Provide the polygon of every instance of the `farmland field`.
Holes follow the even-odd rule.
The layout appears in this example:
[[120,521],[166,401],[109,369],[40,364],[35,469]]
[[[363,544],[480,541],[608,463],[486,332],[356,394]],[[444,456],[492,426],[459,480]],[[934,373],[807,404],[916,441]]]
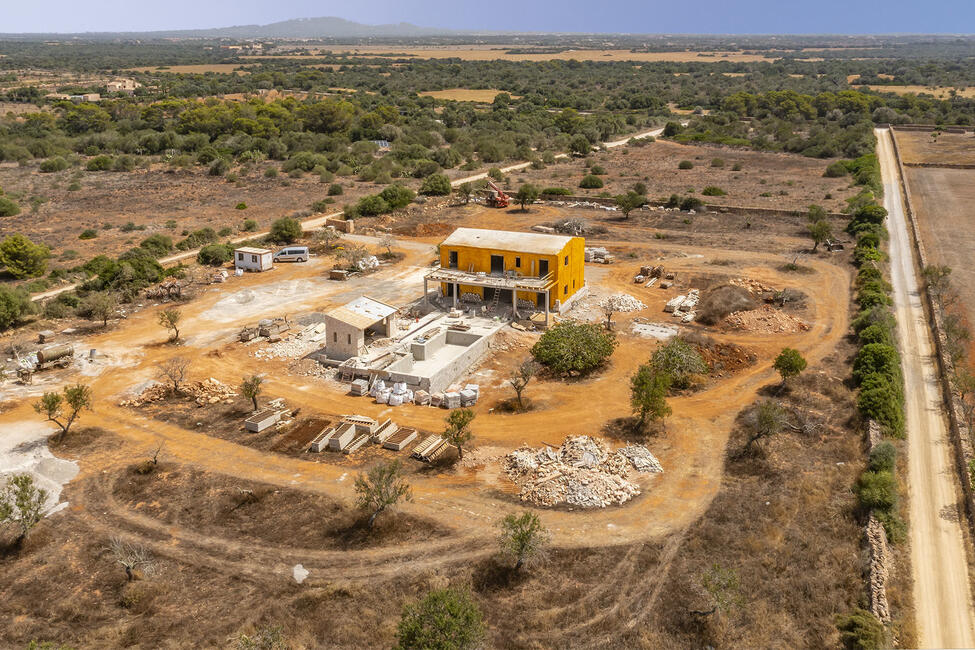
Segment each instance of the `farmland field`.
[[[436,99],[466,102],[489,103],[493,102],[496,95],[504,91],[493,89],[471,89],[455,88],[438,91],[430,91],[418,93],[422,96],[428,96]],[[519,96],[512,96],[516,100]]]
[[952,133],[940,133],[935,138],[932,131],[903,131],[897,130],[897,140],[901,157],[905,164],[917,163],[934,164],[975,164],[975,136],[971,133],[960,134]]

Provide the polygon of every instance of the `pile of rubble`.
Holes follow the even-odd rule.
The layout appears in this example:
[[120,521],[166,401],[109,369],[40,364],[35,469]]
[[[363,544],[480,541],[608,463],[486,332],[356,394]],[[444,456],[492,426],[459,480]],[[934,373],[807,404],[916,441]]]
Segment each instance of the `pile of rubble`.
[[[237,394],[233,387],[227,385],[212,377],[202,381],[185,382],[180,387],[180,393],[192,399],[200,406],[221,403],[231,403]],[[140,407],[147,404],[165,399],[172,393],[170,386],[158,382],[147,386],[137,397],[123,400],[118,405],[128,407]]]
[[263,348],[255,350],[251,353],[255,358],[267,360],[278,358],[298,359],[319,348],[326,337],[325,323],[316,323],[307,326],[298,332],[293,337],[272,343]]
[[603,303],[609,303],[614,307],[616,311],[624,313],[646,309],[646,305],[636,298],[630,295],[623,293],[619,293],[604,299]]
[[729,327],[759,333],[795,333],[808,330],[810,326],[800,319],[785,313],[768,305],[764,305],[754,310],[734,312],[726,317],[724,322]]
[[734,278],[729,280],[728,284],[744,288],[752,294],[758,296],[768,293],[774,293],[776,289],[757,281],[746,278]]
[[520,499],[537,505],[550,506],[565,504],[586,508],[594,508],[622,504],[641,493],[640,486],[626,479],[631,469],[640,472],[662,472],[660,464],[645,446],[632,445],[611,453],[599,442],[589,436],[567,437],[558,449],[548,447],[537,449],[522,447],[506,455],[501,461],[503,470],[510,479],[520,486]]

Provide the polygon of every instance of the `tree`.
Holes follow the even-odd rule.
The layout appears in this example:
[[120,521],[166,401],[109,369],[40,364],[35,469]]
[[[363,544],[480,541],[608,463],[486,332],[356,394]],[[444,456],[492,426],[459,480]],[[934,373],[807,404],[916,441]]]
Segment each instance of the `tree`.
[[617,343],[614,334],[606,331],[597,325],[567,320],[559,323],[545,331],[532,348],[531,353],[535,360],[544,365],[557,374],[588,373],[602,365],[611,355]]
[[515,560],[514,570],[518,572],[525,563],[531,563],[544,557],[546,544],[551,540],[548,532],[536,514],[526,511],[519,516],[508,514],[498,522],[499,533],[499,547],[501,556]]
[[328,226],[315,233],[315,238],[329,249],[335,248],[336,242],[341,238],[338,232],[334,227]]
[[472,183],[465,181],[456,188],[456,192],[463,198],[465,205],[469,203],[474,190]]
[[172,385],[172,392],[177,395],[180,391],[180,386],[186,379],[191,362],[191,360],[180,356],[176,356],[169,359],[164,362],[157,365],[157,369],[160,379]]
[[15,216],[20,213],[20,208],[17,203],[5,196],[0,196],[0,217],[4,217]]
[[300,222],[293,218],[289,217],[284,217],[273,221],[268,237],[271,241],[281,244],[291,244],[301,237],[302,233],[302,228]]
[[368,522],[368,528],[372,528],[375,520],[383,511],[394,506],[401,500],[412,501],[411,488],[402,475],[402,470],[398,459],[388,463],[381,463],[370,469],[367,474],[359,474],[355,480],[355,490],[357,494],[357,507],[371,513]]
[[585,189],[597,189],[603,187],[603,181],[597,175],[589,174],[584,176],[580,182],[579,187]]
[[584,156],[589,154],[592,149],[592,145],[588,139],[583,135],[579,134],[572,138],[569,145],[570,152],[577,155]]
[[263,378],[259,375],[255,375],[243,379],[241,386],[241,394],[244,398],[252,400],[254,411],[258,411],[258,403],[257,399],[262,391]]
[[150,576],[155,572],[156,564],[150,552],[143,546],[130,544],[117,537],[113,537],[106,549],[117,563],[121,565],[125,571],[127,581],[132,581],[136,576],[136,570],[140,571],[143,576]]
[[197,261],[200,265],[221,266],[225,264],[233,259],[233,247],[228,244],[213,243],[215,244],[209,244],[201,248],[197,255]]
[[810,224],[827,219],[827,213],[825,209],[816,204],[811,204],[808,208],[807,219]]
[[398,643],[395,650],[473,650],[480,646],[485,633],[485,627],[482,614],[469,592],[458,589],[447,588],[432,591],[420,601],[405,606],[397,630]]
[[799,375],[807,367],[807,362],[798,350],[786,347],[780,353],[776,358],[774,362],[773,367],[778,371],[782,378],[782,385],[784,386],[788,380]]
[[627,219],[631,211],[640,207],[646,202],[646,197],[634,191],[630,191],[625,194],[620,194],[615,197],[615,202],[617,207],[623,214]]
[[665,343],[661,343],[653,353],[650,363],[654,369],[670,377],[674,387],[682,389],[687,388],[691,385],[691,376],[708,373],[708,366],[698,350],[681,337],[676,337]]
[[474,437],[469,427],[475,416],[474,410],[466,408],[453,410],[446,419],[447,426],[443,434],[445,440],[456,447],[459,457],[463,458],[463,445],[469,442]]
[[19,529],[18,543],[22,542],[37,523],[42,519],[48,494],[46,490],[36,487],[33,476],[25,473],[9,476],[3,489],[0,493],[0,524],[7,522],[15,523]]
[[42,276],[46,272],[47,260],[50,256],[50,250],[43,244],[35,244],[26,236],[19,234],[13,234],[0,242],[0,265],[5,266],[8,273],[18,279]]
[[174,308],[166,308],[158,314],[158,321],[160,325],[169,330],[172,330],[173,334],[170,340],[173,342],[179,342],[179,325],[181,318],[181,312]]
[[386,249],[386,253],[387,257],[392,256],[392,248],[397,245],[397,240],[392,234],[386,233],[380,238],[379,245]]
[[672,122],[667,122],[662,133],[662,137],[672,137],[678,134],[682,130],[682,126],[677,122],[671,121]]
[[361,244],[352,243],[340,248],[339,257],[347,261],[349,268],[356,271],[362,270],[360,264],[369,254],[365,246]]
[[661,420],[670,415],[672,410],[665,400],[670,389],[672,380],[669,374],[656,369],[650,364],[643,364],[631,378],[630,384],[631,390],[631,405],[633,412],[639,416],[638,426],[641,430],[645,425],[648,419],[652,421]]
[[745,421],[749,434],[745,449],[750,449],[754,443],[761,439],[776,436],[789,425],[787,410],[779,402],[768,400],[760,403],[747,414]]
[[443,174],[433,174],[426,177],[421,185],[419,192],[421,194],[433,196],[445,196],[450,194],[451,190],[451,186],[449,178]]
[[115,293],[107,291],[92,292],[82,300],[81,307],[81,312],[86,313],[89,320],[102,320],[103,327],[107,326],[108,319],[115,315],[118,305],[118,299]]
[[813,252],[817,250],[819,245],[825,242],[832,237],[832,229],[830,223],[825,220],[820,220],[809,225],[808,230],[810,236],[814,243]]
[[[73,386],[66,386],[63,390],[63,395],[56,392],[45,392],[39,401],[32,406],[36,412],[45,416],[47,421],[51,421],[60,427],[61,431],[58,438],[59,444],[68,432],[71,426],[79,416],[81,411],[92,407],[92,392],[90,387],[84,384],[79,383]],[[69,411],[66,417],[64,410],[66,405]]]
[[34,304],[31,300],[29,295],[25,289],[21,287],[8,287],[0,284],[0,330],[5,329],[15,324],[25,315],[32,313],[34,309]]
[[528,211],[527,206],[535,202],[539,196],[539,191],[537,187],[530,183],[526,183],[520,186],[515,196],[515,200],[521,205],[521,209],[524,213]]
[[540,367],[533,359],[525,359],[509,377],[508,382],[516,392],[517,399],[520,410],[524,410],[525,407],[522,396],[523,392],[529,383],[537,373]]
[[613,330],[612,316],[615,312],[622,311],[626,297],[620,294],[616,294],[607,297],[600,301],[599,306],[606,318],[606,330]]

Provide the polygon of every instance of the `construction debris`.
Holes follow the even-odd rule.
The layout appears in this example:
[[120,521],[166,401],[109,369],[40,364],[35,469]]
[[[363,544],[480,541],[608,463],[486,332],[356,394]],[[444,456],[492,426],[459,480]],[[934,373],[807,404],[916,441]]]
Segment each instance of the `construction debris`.
[[785,313],[768,305],[764,305],[754,310],[735,312],[727,316],[724,322],[728,327],[760,333],[795,333],[808,330],[810,326],[800,319]]
[[[195,381],[183,383],[180,388],[181,393],[195,400],[198,406],[221,403],[230,403],[237,395],[233,388],[211,377],[201,382]],[[159,383],[154,383],[145,388],[139,395],[133,398],[122,400],[119,405],[125,407],[141,407],[147,404],[165,399],[172,394],[171,386]]]
[[558,449],[548,447],[537,449],[522,447],[506,455],[501,461],[503,470],[510,479],[520,486],[520,498],[524,501],[546,506],[565,504],[587,508],[603,507],[622,504],[641,493],[640,487],[627,479],[630,469],[642,472],[661,472],[660,464],[645,447],[634,445],[610,453],[603,444],[589,436],[567,437]]
[[744,288],[754,295],[759,296],[768,293],[774,293],[776,289],[757,281],[746,278],[734,278],[729,280],[728,284]]
[[[307,326],[288,339],[283,339],[272,343],[264,348],[253,351],[252,356],[261,359],[288,358],[293,359],[302,357],[319,348],[326,335],[324,323],[319,322]],[[267,337],[272,342],[275,336],[280,336],[284,329],[285,325],[276,322],[266,328],[260,328],[261,332],[267,331],[268,335],[260,334]],[[250,328],[245,328],[241,333],[240,339],[244,341],[244,332]]]

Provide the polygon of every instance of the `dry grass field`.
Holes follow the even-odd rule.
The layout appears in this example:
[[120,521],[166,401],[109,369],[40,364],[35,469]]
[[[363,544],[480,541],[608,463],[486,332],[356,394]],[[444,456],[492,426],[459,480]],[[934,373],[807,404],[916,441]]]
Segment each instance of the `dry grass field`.
[[895,93],[900,95],[913,94],[926,94],[931,95],[939,99],[950,99],[953,91],[957,96],[969,98],[975,97],[975,87],[960,88],[952,87],[909,85],[866,85],[861,86],[877,92]]
[[[228,63],[226,64],[206,64],[163,66],[153,66],[133,68],[128,69],[129,72],[166,72],[186,74],[204,74],[210,72],[221,74],[227,74],[235,72],[242,74],[249,74],[249,72],[244,70],[237,70],[242,64],[236,63]],[[247,64],[243,64],[245,68]]]
[[[504,91],[493,89],[468,89],[456,88],[438,91],[428,91],[419,93],[419,95],[432,97],[436,99],[464,102],[489,103],[493,102],[496,95]],[[512,95],[512,99],[520,98],[520,96]]]
[[960,134],[952,133],[940,133],[935,136],[934,131],[906,131],[898,130],[896,134],[898,146],[902,160],[905,164],[917,163],[934,164],[975,164],[975,136],[971,133]]

